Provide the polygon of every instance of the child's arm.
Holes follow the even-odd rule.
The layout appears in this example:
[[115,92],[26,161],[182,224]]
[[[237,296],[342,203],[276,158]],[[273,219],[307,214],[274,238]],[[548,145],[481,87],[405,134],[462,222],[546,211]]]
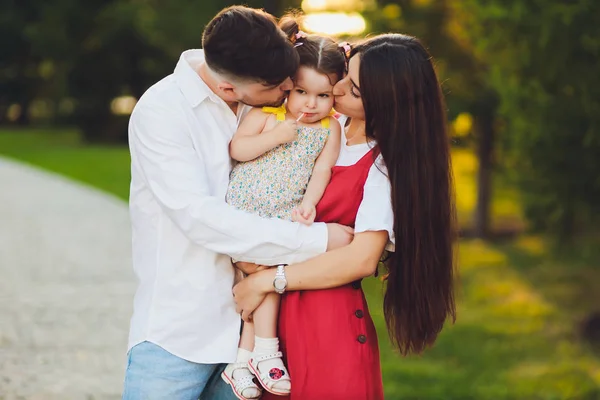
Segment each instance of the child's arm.
[[295,121],[291,120],[280,122],[272,129],[264,131],[268,120],[272,115],[265,113],[260,109],[257,108],[250,111],[238,128],[230,144],[230,156],[237,161],[243,162],[252,160],[281,144],[295,140],[297,136],[297,125]]
[[293,213],[292,220],[309,225],[313,223],[316,215],[316,205],[320,200],[331,177],[331,171],[338,158],[341,144],[341,127],[338,121],[331,117],[330,126],[330,135],[321,153],[317,159],[303,199],[301,204]]

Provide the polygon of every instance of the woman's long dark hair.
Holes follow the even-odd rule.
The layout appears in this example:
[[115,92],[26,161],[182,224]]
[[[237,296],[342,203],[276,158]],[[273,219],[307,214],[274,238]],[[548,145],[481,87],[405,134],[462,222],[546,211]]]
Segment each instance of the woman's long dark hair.
[[395,250],[387,260],[387,288],[384,299],[384,313],[390,338],[402,354],[420,353],[434,343],[448,317],[456,318],[454,291],[455,242],[457,235],[452,172],[444,100],[430,55],[416,38],[398,34],[385,34],[370,39],[354,48],[350,56],[360,55],[359,86],[364,107],[367,136],[376,140],[387,169],[391,185],[391,193],[394,216]]

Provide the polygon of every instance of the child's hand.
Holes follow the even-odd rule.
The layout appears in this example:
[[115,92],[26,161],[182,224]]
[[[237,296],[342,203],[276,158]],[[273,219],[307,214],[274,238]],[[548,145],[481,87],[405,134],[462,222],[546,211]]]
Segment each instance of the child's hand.
[[295,222],[299,222],[306,225],[310,225],[314,222],[316,215],[316,209],[314,205],[302,203],[297,208],[292,211],[292,220]]
[[277,132],[276,132],[279,143],[282,144],[289,143],[297,140],[298,134],[298,125],[297,121],[293,120],[286,120],[279,123],[276,128]]

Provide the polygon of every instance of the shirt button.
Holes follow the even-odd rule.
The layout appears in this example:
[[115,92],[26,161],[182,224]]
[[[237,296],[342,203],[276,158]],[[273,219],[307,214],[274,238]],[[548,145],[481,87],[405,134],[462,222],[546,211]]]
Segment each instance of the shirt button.
[[364,335],[359,335],[357,338],[358,342],[362,344],[366,343],[367,339],[368,338]]
[[361,286],[360,281],[353,281],[355,282],[351,282],[353,283],[351,284],[354,289],[360,289]]
[[364,314],[362,310],[361,311],[360,309],[355,311],[355,316],[358,318],[363,318]]

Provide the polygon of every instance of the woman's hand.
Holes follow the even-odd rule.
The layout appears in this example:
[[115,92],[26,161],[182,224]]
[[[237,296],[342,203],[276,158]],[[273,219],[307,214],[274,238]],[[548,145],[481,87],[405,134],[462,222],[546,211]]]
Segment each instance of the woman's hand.
[[250,275],[267,268],[265,266],[252,263],[239,261],[239,262],[235,263],[235,267],[243,272],[247,275]]
[[249,276],[244,279],[233,287],[233,294],[236,305],[236,309],[244,321],[249,322],[252,320],[252,313],[262,302],[267,294],[272,290],[272,283],[275,276],[274,274],[275,270],[271,268]]

